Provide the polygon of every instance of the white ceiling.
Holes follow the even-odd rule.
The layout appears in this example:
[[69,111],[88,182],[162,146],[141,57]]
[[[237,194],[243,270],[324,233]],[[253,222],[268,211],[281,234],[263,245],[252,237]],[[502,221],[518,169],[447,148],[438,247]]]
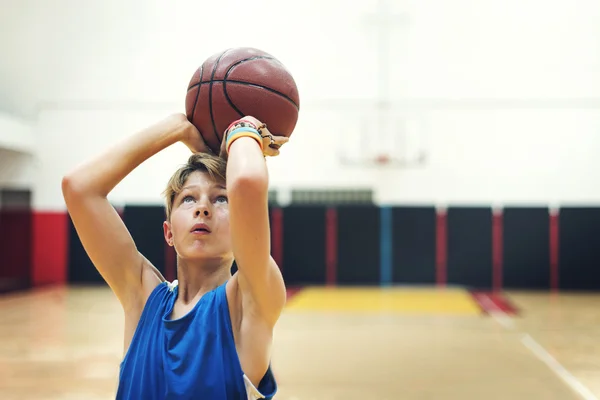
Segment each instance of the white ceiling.
[[[0,109],[17,116],[34,118],[38,105],[53,102],[117,101],[182,102],[189,78],[205,57],[224,48],[249,45],[267,50],[282,60],[293,71],[304,99],[370,97],[382,83],[394,86],[394,95],[433,98],[598,98],[600,83],[598,76],[600,32],[600,3],[581,0],[556,2],[507,0],[499,3],[492,0],[422,0],[392,1],[395,7],[407,7],[411,22],[408,30],[396,29],[398,36],[390,46],[395,51],[390,83],[379,79],[374,29],[363,26],[365,15],[373,12],[377,0],[365,0],[352,5],[346,0],[306,0],[293,2],[276,0],[125,0],[0,0]],[[241,23],[248,29],[228,29]],[[360,76],[360,85],[353,84]]]
[[[143,101],[173,104],[183,102],[189,78],[206,57],[223,49],[238,46],[249,46],[261,48],[277,56],[294,72],[305,97],[312,86],[317,94],[331,94],[322,89],[323,85],[331,85],[329,77],[321,72],[323,65],[329,65],[337,59],[354,61],[356,52],[368,47],[363,30],[353,32],[355,26],[360,26],[360,15],[373,6],[375,0],[366,0],[350,8],[345,0],[328,0],[327,7],[321,7],[321,0],[306,0],[292,3],[275,0],[222,0],[218,2],[206,0],[84,0],[0,0],[0,51],[2,55],[0,66],[0,109],[21,117],[35,118],[38,107],[56,103],[115,102]],[[358,73],[366,78],[375,60],[367,58],[355,66],[339,71],[338,75],[354,77]],[[248,24],[243,31],[228,29],[228,24],[241,22]],[[340,8],[345,8],[345,17],[338,20]],[[301,51],[301,46],[311,46],[309,52]],[[349,86],[342,82],[341,90]]]
[[149,21],[137,12],[138,1],[98,0],[0,0],[0,27],[2,34],[0,38],[1,63],[0,68],[0,109],[18,116],[34,116],[37,103],[68,97],[74,85],[80,85],[82,81],[92,80],[107,73],[107,67],[119,76],[119,63],[114,61],[136,50],[136,33]]

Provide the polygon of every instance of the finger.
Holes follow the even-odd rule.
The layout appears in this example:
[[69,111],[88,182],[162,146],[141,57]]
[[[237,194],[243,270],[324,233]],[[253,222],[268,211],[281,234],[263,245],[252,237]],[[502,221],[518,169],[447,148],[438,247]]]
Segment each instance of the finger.
[[270,132],[268,128],[264,127],[263,127],[259,129],[259,132],[262,137],[274,137],[271,132]]
[[273,136],[274,142],[280,146],[288,142],[289,140],[289,138],[284,136]]
[[253,124],[258,127],[263,123],[256,118],[252,116],[246,116],[240,119],[243,121],[249,122]]

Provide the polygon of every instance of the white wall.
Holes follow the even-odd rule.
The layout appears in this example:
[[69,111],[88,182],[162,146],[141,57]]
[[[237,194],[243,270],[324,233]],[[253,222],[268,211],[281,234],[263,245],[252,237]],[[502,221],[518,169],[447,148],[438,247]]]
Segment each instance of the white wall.
[[7,114],[0,112],[0,187],[5,188],[23,188],[32,189],[35,165],[35,159],[33,155],[36,149],[36,145],[32,125],[27,122]]
[[[336,119],[325,118],[323,113],[309,109],[303,117],[289,144],[282,149],[282,156],[269,160],[272,186],[283,190],[295,187],[374,187],[381,202],[486,204],[493,203],[524,204],[543,204],[554,203],[587,204],[600,202],[600,170],[597,159],[600,112],[593,110],[440,110],[426,112],[428,124],[428,162],[424,167],[412,169],[346,169],[338,165],[333,148],[348,132],[336,125]],[[150,111],[55,111],[42,114],[40,121],[46,132],[42,139],[44,151],[39,154],[41,164],[49,166],[38,172],[35,201],[38,207],[61,207],[60,178],[68,169],[126,135],[167,115],[169,110]],[[160,194],[170,175],[188,156],[187,147],[178,144],[149,160],[119,185],[110,198],[115,202],[157,203],[161,201]],[[322,122],[322,128],[314,130],[310,127]]]
[[[229,47],[252,46],[272,52],[294,72],[304,98],[336,98],[361,97],[372,95],[376,78],[370,72],[375,63],[366,30],[360,26],[362,16],[375,0],[348,5],[344,0],[329,0],[325,3],[313,0],[291,3],[272,0],[243,1],[239,0],[224,0],[217,2],[179,0],[175,2],[163,0],[91,0],[83,2],[75,0],[23,0],[3,7],[0,22],[4,33],[0,39],[3,59],[11,62],[0,64],[0,87],[4,93],[0,101],[29,115],[41,108],[81,107],[82,102],[90,104],[121,102],[165,103],[180,102],[193,73],[206,57]],[[357,76],[361,78],[363,88],[346,84]],[[333,67],[329,73],[322,73],[325,67]],[[307,45],[311,49],[307,52],[300,48]],[[364,59],[356,64],[357,55]],[[236,30],[231,27],[241,24]]]
[[0,188],[8,188],[33,189],[33,184],[35,177],[35,171],[36,163],[34,157],[25,153],[0,148]]
[[[539,0],[430,0],[395,2],[389,15],[405,13],[409,24],[395,27],[390,47],[390,82],[382,82],[378,74],[374,27],[365,24],[377,1],[373,0],[351,6],[340,0],[286,3],[269,0],[251,3],[233,0],[217,3],[186,1],[79,2],[60,0],[64,7],[39,5],[49,14],[38,13],[25,26],[13,23],[27,46],[26,56],[16,57],[15,63],[26,63],[30,98],[22,94],[14,97],[35,105],[39,138],[38,158],[44,167],[36,177],[35,204],[41,208],[61,207],[60,177],[69,168],[110,142],[174,111],[182,111],[187,81],[206,56],[230,46],[252,45],[272,52],[288,66],[298,82],[301,96],[300,122],[281,158],[269,161],[274,187],[374,186],[381,202],[492,203],[590,203],[600,201],[598,148],[600,144],[600,79],[597,72],[600,61],[600,3],[580,0],[547,2]],[[378,93],[389,93],[397,113],[419,119],[428,162],[423,168],[389,171],[345,169],[336,164],[335,153],[341,144],[366,135],[374,146],[381,136],[371,110]],[[112,194],[115,202],[156,202],[169,173],[188,155],[183,146],[177,146],[147,163]],[[41,61],[33,49],[40,36],[46,47]],[[35,65],[42,65],[55,79],[41,78]],[[357,116],[364,125],[348,129],[347,124]],[[242,21],[243,31],[231,28]]]
[[32,131],[32,127],[30,123],[23,121],[5,113],[0,113],[0,149],[10,150],[28,154],[32,153],[34,149],[34,135]]

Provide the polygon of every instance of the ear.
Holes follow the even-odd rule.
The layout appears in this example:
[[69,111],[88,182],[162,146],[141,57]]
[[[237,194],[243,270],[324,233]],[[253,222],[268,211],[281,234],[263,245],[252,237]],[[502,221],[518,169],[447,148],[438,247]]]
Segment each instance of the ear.
[[165,240],[168,245],[172,247],[174,246],[172,230],[171,231],[171,226],[170,222],[166,221],[163,222],[163,227]]

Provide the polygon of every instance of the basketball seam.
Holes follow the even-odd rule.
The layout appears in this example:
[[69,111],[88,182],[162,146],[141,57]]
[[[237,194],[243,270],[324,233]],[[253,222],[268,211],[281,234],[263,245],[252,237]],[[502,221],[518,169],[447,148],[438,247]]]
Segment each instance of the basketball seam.
[[[192,121],[194,120],[195,110],[199,96],[200,91],[201,87],[203,71],[204,63],[200,66],[199,71],[200,69],[199,77],[199,81],[197,85],[198,86],[197,93],[195,97],[194,103],[191,114]],[[189,88],[188,91],[189,93]]]
[[230,66],[225,74],[223,81],[223,92],[226,99],[232,108],[237,112],[240,117],[244,117],[244,113],[236,106],[228,95],[226,88],[227,83],[227,79],[231,71],[238,65],[246,61],[260,59],[273,59],[273,57],[265,56],[255,56],[240,60]]
[[246,86],[251,86],[262,89],[266,90],[283,98],[288,101],[298,110],[299,110],[299,106],[289,97],[282,93],[272,88],[256,84],[253,84],[248,82],[232,80],[227,80],[227,84],[232,84]]
[[[226,78],[229,74],[232,68],[238,65],[243,62],[249,61],[257,59],[275,59],[271,56],[254,56],[244,59],[240,60],[231,65],[227,71],[225,76],[225,80]],[[188,91],[199,85],[201,83],[207,83],[211,81],[201,82],[200,81],[188,87]],[[215,82],[219,82],[223,80],[215,80]],[[224,52],[231,50],[229,49]],[[220,56],[221,57],[222,57],[224,53]]]
[[229,104],[235,112],[237,112],[240,117],[244,117],[245,116],[243,112],[237,108],[228,95],[226,89],[226,81],[223,81],[223,92],[225,97]]
[[[300,107],[290,98],[284,94],[272,88],[256,84],[243,81],[231,80],[226,80],[227,84],[234,84],[246,86],[252,86],[266,90],[274,94],[278,95],[282,97],[291,103],[297,110]],[[217,83],[224,82],[224,80],[216,80],[212,81],[205,81],[199,83],[208,83],[212,82]],[[192,86],[191,85],[190,90],[196,86],[199,84],[196,84]]]
[[220,55],[213,66],[213,70],[211,76],[209,91],[209,109],[211,118],[211,122],[213,127],[213,132],[217,140],[217,143],[221,143],[217,131],[216,124],[214,118],[212,99],[212,92],[214,81],[214,75],[215,77],[217,67],[221,59],[230,49],[227,49]]
[[[230,66],[223,80],[214,80],[214,73],[210,81],[204,82],[201,81],[189,87],[188,91],[195,87],[195,86],[200,85],[203,83],[211,83],[211,89],[213,82],[223,82],[224,86],[228,83],[233,83],[248,86],[252,86],[264,89],[280,96],[284,98],[293,104],[295,108],[299,110],[299,105],[295,103],[293,99],[283,93],[269,87],[261,85],[243,81],[232,80],[226,79],[233,68],[244,62],[250,61],[258,59],[274,59],[273,57],[265,56],[254,56],[238,61]],[[228,96],[226,92],[225,93],[226,98],[230,104],[237,112],[241,114],[240,110],[235,107]]]

